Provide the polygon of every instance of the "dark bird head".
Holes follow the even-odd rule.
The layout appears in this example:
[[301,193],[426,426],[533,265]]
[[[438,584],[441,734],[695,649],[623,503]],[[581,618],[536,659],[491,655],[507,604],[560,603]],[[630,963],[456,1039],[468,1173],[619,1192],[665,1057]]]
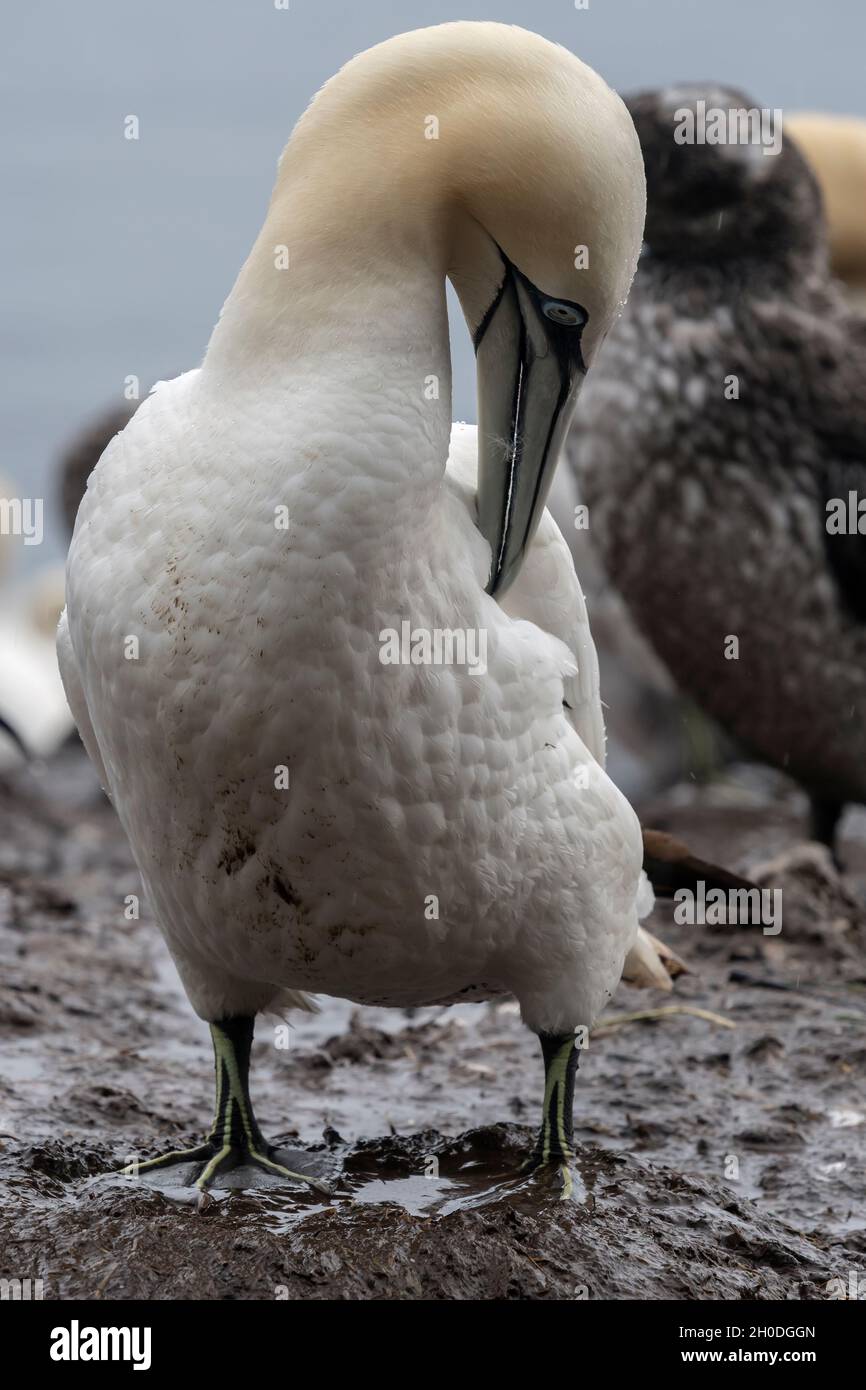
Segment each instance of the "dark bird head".
[[705,82],[637,93],[624,99],[637,129],[645,163],[647,186],[645,245],[652,254],[728,258],[760,251],[762,259],[793,255],[811,257],[821,252],[824,243],[823,216],[817,182],[793,141],[785,133],[781,112],[759,107],[750,97],[735,89]]
[[78,510],[92,472],[110,442],[129,422],[138,405],[137,401],[111,407],[93,419],[70,441],[59,460],[60,499],[68,534],[72,535]]

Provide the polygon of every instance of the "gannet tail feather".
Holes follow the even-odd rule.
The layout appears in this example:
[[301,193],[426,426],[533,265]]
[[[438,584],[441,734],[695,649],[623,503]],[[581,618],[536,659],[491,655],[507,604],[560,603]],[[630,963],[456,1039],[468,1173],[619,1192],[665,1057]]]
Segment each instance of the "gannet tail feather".
[[638,931],[633,945],[625,960],[622,978],[626,983],[643,988],[656,988],[668,991],[673,989],[672,980],[681,973],[688,973],[688,967],[673,951],[641,926]]
[[282,1018],[288,1010],[300,1010],[308,1013],[315,1014],[320,1012],[320,1006],[315,996],[299,991],[286,989],[280,991],[273,999],[264,1012],[269,1015],[274,1015]]
[[[699,881],[703,881],[705,888],[738,889],[755,887],[750,881],[694,855],[686,844],[663,832],[643,829],[644,859],[644,884],[657,896],[670,899],[678,889],[696,890]],[[622,979],[633,985],[671,990],[673,978],[688,971],[686,964],[667,946],[643,928],[639,928],[634,944],[625,961]],[[638,914],[641,919],[648,914],[641,909],[643,899],[638,891]]]
[[93,727],[69,631],[67,612],[65,607],[59,619],[57,634],[57,653],[58,665],[66,699],[84,746],[97,772],[101,786],[110,799],[109,779]]

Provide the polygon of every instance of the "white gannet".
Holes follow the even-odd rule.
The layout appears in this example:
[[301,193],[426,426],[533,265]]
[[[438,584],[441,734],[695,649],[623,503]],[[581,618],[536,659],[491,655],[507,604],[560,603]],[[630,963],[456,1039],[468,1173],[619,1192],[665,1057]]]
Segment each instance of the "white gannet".
[[50,757],[74,731],[74,725],[58,672],[55,654],[55,636],[58,618],[64,606],[64,579],[62,566],[48,566],[32,576],[0,583],[0,771],[21,763],[22,759]]
[[[541,1037],[546,1073],[542,1129],[532,1162],[568,1164],[577,1029],[591,1026],[624,970],[659,971],[637,919],[651,905],[637,817],[603,770],[604,732],[595,654],[571,557],[543,503],[581,380],[626,298],[641,244],[645,191],[640,147],[625,107],[599,76],[566,50],[522,29],[492,23],[451,23],[395,37],[355,58],[318,93],[285,147],[265,224],[225,304],[201,368],[159,385],[101,457],[81,505],[68,561],[67,610],[57,637],[63,679],[81,734],[130,840],[147,892],[195,1012],[212,1027],[218,1081],[215,1124],[200,1148],[150,1161],[152,1166],[195,1158],[201,1190],[226,1168],[248,1160],[294,1179],[259,1133],[249,1097],[248,1068],[254,1017],[317,991],[369,1004],[410,1006],[514,994],[526,1025]],[[479,429],[451,425],[446,277],[453,282],[476,345]],[[469,665],[382,661],[384,639],[408,623],[413,634],[464,633],[486,643],[485,661]]]

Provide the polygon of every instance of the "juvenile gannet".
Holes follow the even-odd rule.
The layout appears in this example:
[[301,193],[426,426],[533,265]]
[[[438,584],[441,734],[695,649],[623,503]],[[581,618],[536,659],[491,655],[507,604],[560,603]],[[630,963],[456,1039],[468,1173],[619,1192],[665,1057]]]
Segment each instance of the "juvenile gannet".
[[87,422],[68,443],[59,461],[59,500],[69,535],[73,532],[78,509],[90,475],[112,438],[126,426],[139,404],[138,400],[124,402],[108,407]]
[[[322,993],[402,1007],[513,994],[542,1044],[547,1082],[535,1164],[568,1162],[576,1028],[591,1026],[623,972],[659,969],[637,919],[651,905],[637,817],[603,770],[604,732],[595,658],[582,597],[565,544],[543,504],[577,391],[628,291],[642,238],[644,183],[639,145],[622,101],[573,54],[527,31],[492,23],[455,23],[401,35],[355,58],[316,96],[285,148],[265,225],[227,300],[200,369],[159,385],[100,459],[80,508],[68,563],[68,610],[58,632],[59,663],[80,731],[129,837],[150,901],[195,1011],[212,1026],[218,1083],[215,1125],[200,1148],[150,1165],[196,1158],[199,1188],[242,1159],[298,1178],[275,1161],[254,1120],[247,1080],[254,1015]],[[446,276],[455,284],[477,351],[479,429],[451,425]],[[413,632],[484,635],[485,661],[468,666],[383,662],[383,643],[409,623]]]
[[604,563],[638,623],[683,688],[750,750],[798,778],[812,799],[814,835],[830,844],[843,803],[866,799],[866,318],[854,313],[829,273],[819,197],[814,178],[787,132],[777,155],[754,144],[676,143],[677,110],[749,110],[755,103],[731,89],[693,87],[641,94],[628,102],[643,146],[649,188],[645,245],[626,312],[614,328],[583,395],[570,450]]

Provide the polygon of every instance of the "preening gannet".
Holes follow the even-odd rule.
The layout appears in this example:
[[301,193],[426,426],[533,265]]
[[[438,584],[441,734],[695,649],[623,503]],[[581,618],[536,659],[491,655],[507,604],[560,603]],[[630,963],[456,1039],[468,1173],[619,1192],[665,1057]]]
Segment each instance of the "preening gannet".
[[[265,225],[224,307],[201,368],[157,387],[102,456],[80,508],[68,563],[68,608],[57,643],[70,706],[129,837],[147,892],[195,1011],[212,1026],[218,1079],[215,1125],[200,1149],[151,1162],[196,1158],[199,1188],[244,1159],[283,1173],[253,1119],[247,1079],[254,1015],[323,992],[364,1003],[409,1006],[513,994],[542,1044],[546,1070],[544,1117],[534,1162],[568,1162],[576,1028],[593,1024],[624,969],[648,967],[647,937],[638,937],[638,916],[651,905],[637,817],[603,770],[604,734],[594,651],[569,553],[543,503],[578,388],[626,297],[641,243],[645,188],[638,140],[621,100],[573,54],[527,31],[492,23],[452,23],[399,36],[353,59],[315,98],[285,148]],[[446,277],[458,293],[477,351],[479,429],[451,425]],[[440,634],[464,634],[475,664],[384,655],[405,624],[422,652]]]
[[796,776],[812,798],[814,835],[831,844],[842,805],[866,798],[866,318],[853,312],[830,273],[816,180],[785,129],[780,153],[767,153],[757,144],[676,143],[677,110],[748,111],[755,103],[728,88],[691,87],[641,94],[628,101],[642,143],[647,175],[646,243],[626,311],[612,331],[582,397],[569,451],[609,575],[680,685],[752,752]]

